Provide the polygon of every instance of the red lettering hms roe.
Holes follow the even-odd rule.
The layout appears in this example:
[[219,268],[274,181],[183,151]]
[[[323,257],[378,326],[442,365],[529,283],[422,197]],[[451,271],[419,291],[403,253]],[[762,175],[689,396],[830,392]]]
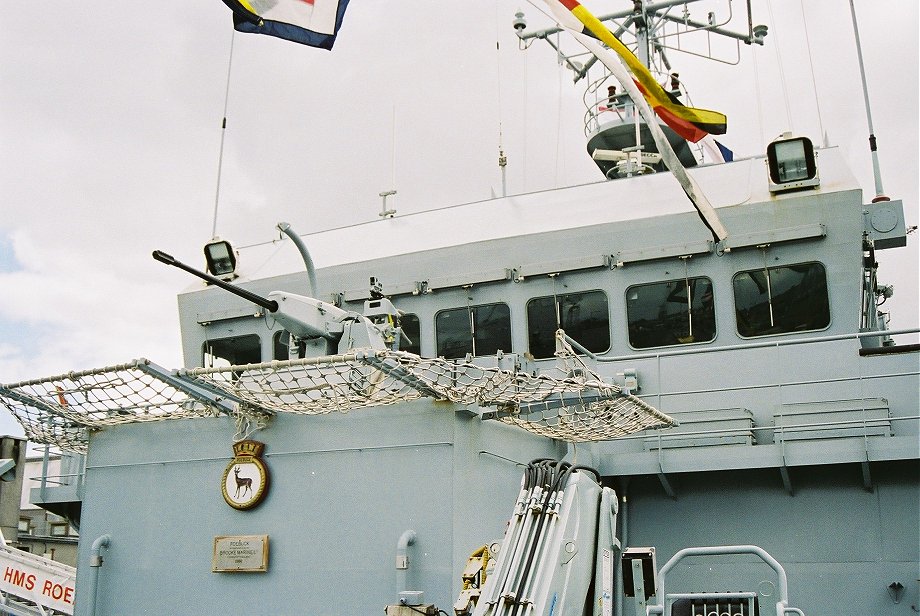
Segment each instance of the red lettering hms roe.
[[[37,579],[35,574],[31,574],[13,567],[6,567],[3,574],[3,581],[12,585],[20,587],[28,591],[35,590]],[[56,601],[61,601],[68,604],[73,605],[74,601],[74,588],[57,583],[50,580],[45,580],[41,589],[41,594],[48,597]]]
[[69,604],[73,604],[74,589],[70,587],[55,583],[49,580],[45,580],[41,593],[46,596],[50,597],[55,600],[62,601]]
[[6,567],[3,576],[3,581],[23,588],[26,590],[33,590],[35,586],[36,578],[35,574],[28,574],[25,572],[12,567]]

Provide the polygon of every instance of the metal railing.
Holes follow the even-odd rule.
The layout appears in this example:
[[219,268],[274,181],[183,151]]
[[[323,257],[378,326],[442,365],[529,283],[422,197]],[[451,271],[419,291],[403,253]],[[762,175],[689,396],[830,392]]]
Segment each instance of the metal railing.
[[[605,356],[593,353],[567,335],[563,337],[576,350],[600,364],[613,363],[625,364],[645,360],[655,360],[654,377],[655,392],[646,394],[634,393],[638,398],[646,400],[664,412],[669,412],[663,407],[662,400],[671,397],[762,389],[775,390],[777,403],[782,403],[784,388],[813,385],[840,383],[857,381],[861,383],[873,380],[920,376],[920,365],[914,363],[913,368],[898,372],[865,373],[864,369],[874,357],[862,357],[858,364],[859,372],[834,377],[807,379],[801,378],[761,384],[731,384],[690,389],[664,391],[662,385],[663,378],[668,372],[663,363],[670,358],[762,349],[779,349],[783,347],[826,344],[826,343],[904,335],[915,335],[920,333],[919,327],[887,331],[859,332],[823,336],[784,338],[721,346],[712,345],[663,350],[647,353],[638,353],[629,355]],[[781,370],[782,357],[777,357],[777,369]],[[917,353],[916,349],[912,346],[904,352]]]
[[667,575],[678,563],[685,558],[695,556],[713,556],[743,554],[751,554],[757,556],[773,569],[777,576],[779,597],[776,606],[776,616],[783,616],[790,612],[802,615],[802,611],[797,608],[788,607],[788,583],[785,571],[781,564],[761,547],[750,545],[732,546],[694,547],[680,550],[658,571],[658,603],[647,607],[647,614],[661,616],[665,615],[665,602],[668,597],[665,590]]

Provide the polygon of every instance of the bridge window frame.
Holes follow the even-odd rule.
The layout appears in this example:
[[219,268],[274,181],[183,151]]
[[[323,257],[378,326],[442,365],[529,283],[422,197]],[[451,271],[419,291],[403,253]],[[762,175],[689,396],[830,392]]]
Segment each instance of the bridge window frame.
[[421,324],[419,316],[414,313],[406,313],[399,316],[400,326],[407,338],[411,339],[411,344],[404,348],[401,340],[400,344],[400,350],[419,355],[421,355]]
[[[572,338],[593,353],[602,354],[610,351],[612,342],[610,304],[606,291],[598,289],[583,291],[578,291],[535,297],[528,300],[526,306],[528,350],[535,359],[553,358],[555,351],[555,331],[560,327]],[[598,312],[602,312],[605,322],[603,326],[590,327],[591,331],[600,330],[606,334],[606,338],[585,335],[586,328],[583,324],[589,319],[580,319],[578,324],[572,322],[574,309],[580,307],[580,302],[586,299],[590,302],[599,297],[603,299],[603,310],[598,305],[598,311],[589,311],[589,316],[593,317]],[[543,334],[547,321],[546,306],[538,306],[538,302],[545,304],[548,299],[551,303],[549,319],[551,330],[548,337]],[[544,314],[535,314],[540,309]]]
[[[205,340],[202,344],[202,363],[203,367],[239,365],[262,362],[262,344],[261,337],[257,334],[241,334],[233,336]],[[248,343],[246,347],[231,354],[226,353],[225,349],[238,346],[242,342]],[[234,361],[238,357],[242,357],[243,361]],[[248,361],[254,359],[256,361]]]
[[[717,331],[714,284],[709,276],[688,277],[637,284],[627,287],[625,294],[627,333],[628,343],[632,349],[639,350],[709,343],[716,339]],[[636,314],[638,301],[654,303],[656,299],[655,294],[660,294],[662,290],[666,292],[658,310],[659,317],[653,319],[643,318]],[[696,288],[700,282],[707,283],[701,290]],[[651,324],[640,329],[640,323]],[[669,312],[669,304],[675,304]],[[647,295],[643,290],[652,291]]]
[[[474,357],[496,355],[498,351],[512,352],[512,323],[510,306],[502,301],[440,310],[435,315],[435,332],[436,356],[448,359],[462,359],[469,353]],[[489,336],[489,331],[497,328],[500,332],[500,340],[494,336]],[[454,319],[449,328],[445,326],[445,321],[449,318]],[[464,339],[464,332],[469,340],[468,348]],[[456,350],[447,346],[454,345],[462,348]],[[465,311],[466,320],[459,319]],[[487,332],[480,335],[483,330]]]
[[[817,260],[795,263],[769,266],[737,272],[732,279],[736,329],[740,338],[752,338],[826,330],[831,324],[830,300],[826,266]],[[802,296],[780,300],[778,298],[806,286],[804,301],[818,301],[817,310],[804,324],[800,318],[793,319],[798,323],[791,322],[789,317],[801,302]],[[806,267],[810,268],[801,277],[797,284],[791,285],[781,277],[785,272]],[[766,314],[755,314],[754,311],[764,312],[764,302],[739,301],[739,292],[754,295],[751,290],[756,290],[756,296],[766,299]],[[820,280],[816,286],[813,272],[820,270]],[[759,280],[753,274],[760,274],[764,277]],[[749,282],[745,283],[741,278],[746,276]]]
[[[289,344],[283,341],[284,337],[290,334],[285,330],[281,329],[276,331],[272,336],[272,354],[273,360],[279,360],[283,361],[290,359],[289,350]],[[288,336],[288,343],[290,339]]]

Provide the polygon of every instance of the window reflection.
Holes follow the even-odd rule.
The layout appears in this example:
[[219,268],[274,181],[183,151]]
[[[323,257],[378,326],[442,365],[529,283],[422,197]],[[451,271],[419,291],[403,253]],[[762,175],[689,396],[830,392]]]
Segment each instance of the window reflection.
[[511,335],[510,308],[505,304],[488,304],[440,311],[436,316],[437,355],[449,359],[463,358],[468,354],[475,356],[496,354],[498,350],[511,352]]
[[555,352],[555,332],[560,327],[565,330],[566,334],[577,341],[591,352],[599,353],[607,351],[610,346],[610,331],[608,301],[606,296],[601,290],[581,293],[572,293],[531,299],[527,306],[529,352],[537,359],[552,357]]
[[222,367],[242,365],[261,362],[261,342],[258,335],[251,334],[206,341],[203,345],[203,366],[208,367]]
[[289,333],[283,330],[276,332],[273,336],[273,342],[272,346],[273,350],[273,360],[289,360],[289,346],[290,338]]
[[736,275],[733,281],[738,332],[745,337],[824,329],[829,325],[830,317],[825,268],[820,263],[807,263],[787,266],[781,266],[743,272]]
[[631,346],[638,349],[712,341],[715,335],[715,317],[712,284],[709,278],[699,277],[629,287],[626,292],[629,339]]
[[[420,322],[418,316],[414,314],[404,314],[400,316],[400,326],[405,336],[400,342],[399,349],[413,354],[420,355]],[[409,339],[408,344],[405,338]]]

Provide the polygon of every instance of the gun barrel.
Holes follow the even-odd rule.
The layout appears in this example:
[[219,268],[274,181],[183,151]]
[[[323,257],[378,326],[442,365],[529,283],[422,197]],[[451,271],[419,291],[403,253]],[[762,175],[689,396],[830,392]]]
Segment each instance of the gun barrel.
[[162,263],[176,267],[194,275],[210,283],[247,300],[273,313],[277,312],[279,306],[276,301],[268,299],[224,281],[205,272],[196,269],[179,261],[170,255],[156,249],[152,254],[153,258]]

